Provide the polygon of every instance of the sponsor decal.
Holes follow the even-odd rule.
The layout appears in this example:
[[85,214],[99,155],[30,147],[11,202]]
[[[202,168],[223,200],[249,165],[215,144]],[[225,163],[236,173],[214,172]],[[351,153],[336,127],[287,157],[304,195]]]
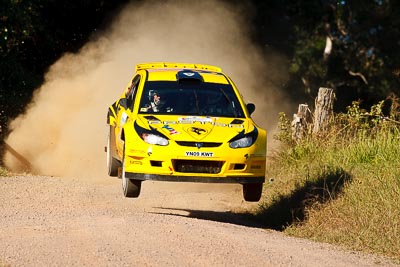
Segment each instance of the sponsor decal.
[[127,151],[128,154],[144,154],[147,152],[143,150],[129,149]]
[[171,135],[175,134],[179,134],[180,133],[168,125],[165,125],[161,128],[164,128],[168,130]]
[[133,160],[129,160],[129,164],[133,164],[131,165],[135,164],[138,165],[142,165],[142,162],[141,161]]
[[182,123],[195,123],[193,122],[207,123],[205,122],[212,123],[213,121],[214,120],[210,117],[201,117],[191,116],[189,117],[182,117],[177,120],[181,122]]
[[229,123],[229,124],[217,122],[210,118],[194,117],[190,117],[186,118],[179,118],[177,122],[176,120],[164,121],[148,120],[149,125],[156,124],[162,124],[166,125],[175,124],[192,124],[196,122],[197,122],[204,125],[206,124],[210,124],[214,126],[224,127],[235,128],[244,128],[244,124],[235,124]]
[[186,151],[185,154],[186,156],[199,157],[214,157],[214,152],[208,152],[202,151],[204,152],[198,151]]
[[204,134],[202,133],[206,133],[206,130],[202,129],[203,128],[191,127],[190,130],[195,133],[199,135]]

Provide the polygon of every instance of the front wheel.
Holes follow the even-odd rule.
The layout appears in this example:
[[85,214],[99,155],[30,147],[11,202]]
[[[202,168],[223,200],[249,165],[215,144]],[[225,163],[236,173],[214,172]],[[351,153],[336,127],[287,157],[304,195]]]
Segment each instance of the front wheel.
[[107,139],[107,145],[106,149],[107,157],[107,163],[108,175],[114,177],[118,176],[118,168],[121,167],[121,163],[113,156],[113,151],[115,151],[115,136],[114,127],[110,125],[109,129],[109,133]]
[[243,184],[243,196],[246,201],[251,202],[258,202],[260,199],[262,194],[263,184],[261,183],[251,183],[247,184]]
[[141,185],[142,181],[140,180],[136,180],[127,178],[126,176],[125,169],[125,155],[123,156],[122,165],[122,172],[121,176],[122,180],[122,187],[124,196],[128,198],[135,198],[139,197],[141,189]]

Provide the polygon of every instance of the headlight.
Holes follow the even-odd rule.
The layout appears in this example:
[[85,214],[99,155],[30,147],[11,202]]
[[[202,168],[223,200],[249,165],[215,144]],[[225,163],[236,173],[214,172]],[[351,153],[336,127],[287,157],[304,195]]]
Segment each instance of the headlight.
[[143,133],[141,137],[142,137],[144,141],[150,144],[154,145],[158,145],[165,146],[169,144],[168,140],[160,136],[153,134]]
[[234,141],[229,144],[230,147],[233,148],[242,148],[251,146],[253,143],[253,138],[249,136]]
[[253,145],[256,140],[258,136],[258,131],[256,127],[254,127],[254,130],[246,134],[245,135],[244,130],[237,135],[229,141],[229,144],[230,148],[244,148]]
[[154,129],[150,127],[150,130],[146,129],[143,128],[138,125],[136,121],[134,123],[134,127],[137,133],[146,143],[154,145],[167,146],[169,143],[168,138],[161,133]]

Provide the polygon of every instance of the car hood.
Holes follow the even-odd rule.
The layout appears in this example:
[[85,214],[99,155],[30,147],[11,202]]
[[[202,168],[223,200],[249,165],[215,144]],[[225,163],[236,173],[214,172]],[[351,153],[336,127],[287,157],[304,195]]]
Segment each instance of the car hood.
[[240,133],[244,134],[254,129],[254,126],[249,119],[243,118],[227,118],[215,117],[193,116],[144,115],[139,115],[135,123],[139,126],[151,130],[155,130],[165,136],[169,139],[177,141],[191,141],[214,142],[221,142],[228,141]]

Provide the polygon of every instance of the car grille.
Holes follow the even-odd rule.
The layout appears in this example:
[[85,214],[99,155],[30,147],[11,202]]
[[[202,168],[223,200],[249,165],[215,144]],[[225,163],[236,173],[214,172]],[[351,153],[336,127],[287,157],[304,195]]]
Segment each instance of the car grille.
[[222,167],[224,163],[223,161],[219,161],[199,160],[173,160],[173,166],[175,170],[175,171],[179,172],[188,173],[202,173],[215,174],[220,173]]
[[181,146],[196,147],[218,147],[223,144],[222,143],[214,142],[202,142],[184,141],[176,141],[177,144]]

